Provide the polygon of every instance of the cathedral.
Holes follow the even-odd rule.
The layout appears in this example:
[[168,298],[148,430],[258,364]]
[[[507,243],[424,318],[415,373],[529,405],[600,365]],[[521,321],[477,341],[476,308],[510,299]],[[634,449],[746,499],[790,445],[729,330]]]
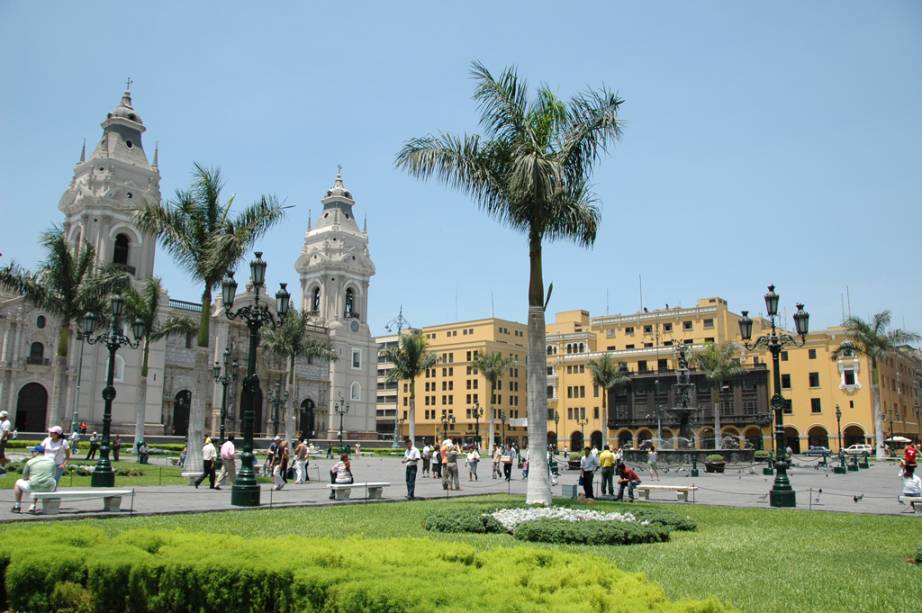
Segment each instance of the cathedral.
[[[286,363],[261,349],[257,360],[262,396],[256,399],[254,430],[256,436],[288,435],[333,440],[341,433],[346,440],[375,440],[376,348],[367,320],[369,281],[376,271],[369,254],[367,224],[360,229],[355,217],[355,202],[339,171],[320,201],[324,206],[313,228],[309,217],[302,252],[293,265],[300,278],[301,296],[292,298],[293,306],[311,313],[309,334],[331,346],[337,359],[298,359],[293,384],[286,382]],[[170,336],[151,345],[146,386],[141,376],[142,351],[124,347],[116,354],[112,433],[135,434],[137,412],[143,413],[144,435],[197,436],[217,431],[224,390],[212,370],[227,359],[232,380],[227,387],[227,432],[242,431],[241,395],[249,333],[244,323],[227,319],[219,297],[212,308],[209,348],[198,348],[194,336]],[[153,277],[157,242],[133,224],[134,210],[143,202],[161,202],[157,148],[149,161],[141,140],[146,126],[133,106],[130,91],[125,91],[119,104],[102,122],[102,136],[88,157],[84,146],[71,180],[59,203],[63,232],[70,245],[92,244],[99,266],[113,264],[123,269],[137,288]],[[72,333],[67,360],[54,357],[59,328],[57,318],[13,294],[0,290],[0,409],[8,411],[17,431],[38,433],[57,423],[67,429],[84,420],[91,430],[101,431],[107,352],[102,344],[89,345]],[[183,315],[198,320],[202,304],[163,296],[161,317]],[[235,297],[235,307],[252,302],[252,287],[246,287]]]

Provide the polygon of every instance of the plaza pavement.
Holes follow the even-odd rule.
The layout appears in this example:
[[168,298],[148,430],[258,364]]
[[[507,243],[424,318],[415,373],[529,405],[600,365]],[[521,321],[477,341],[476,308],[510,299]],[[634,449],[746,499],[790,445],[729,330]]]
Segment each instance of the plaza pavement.
[[[897,502],[900,486],[896,465],[892,463],[879,463],[866,470],[839,475],[816,469],[816,460],[805,458],[797,461],[789,474],[797,496],[797,509],[807,512],[831,511],[886,515],[907,514],[908,507]],[[230,504],[231,492],[228,486],[219,491],[207,489],[207,480],[199,490],[189,486],[153,486],[135,487],[135,498],[123,500],[123,511],[119,513],[102,513],[102,500],[78,501],[62,501],[60,515],[50,516],[12,513],[13,491],[0,490],[0,522],[27,521],[97,517],[240,510]],[[661,471],[661,481],[651,480],[645,466],[635,467],[644,483],[655,484],[697,485],[693,504],[718,505],[736,507],[769,508],[768,495],[774,477],[761,474],[762,465],[737,467],[730,465],[724,474],[707,474],[702,465],[700,477],[691,478],[685,469]],[[350,501],[329,501],[328,470],[333,460],[317,459],[311,462],[309,474],[311,481],[303,485],[288,483],[282,491],[273,491],[269,484],[261,484],[261,508],[277,508],[365,503],[362,490],[354,490]],[[461,491],[443,491],[440,480],[421,477],[417,479],[416,496],[427,499],[501,493],[524,495],[526,484],[519,469],[513,470],[513,481],[492,480],[490,463],[480,462],[480,481],[468,481],[466,468],[461,463]],[[367,456],[353,460],[353,472],[356,482],[385,481],[393,484],[384,490],[384,501],[401,501],[405,499],[404,469],[397,458],[378,458]],[[577,471],[564,471],[554,491],[555,496],[562,495],[562,485],[575,485],[579,477]],[[680,505],[673,494],[665,492],[652,494],[652,500]],[[911,520],[922,521],[922,511],[918,511]],[[597,474],[595,485],[598,493],[601,480]]]

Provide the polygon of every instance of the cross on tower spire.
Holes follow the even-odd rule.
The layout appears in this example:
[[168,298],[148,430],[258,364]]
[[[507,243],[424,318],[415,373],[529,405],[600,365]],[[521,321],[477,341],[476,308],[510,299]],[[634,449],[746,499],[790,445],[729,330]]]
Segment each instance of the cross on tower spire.
[[126,82],[126,91],[130,91],[131,84],[133,83],[132,79],[129,77]]

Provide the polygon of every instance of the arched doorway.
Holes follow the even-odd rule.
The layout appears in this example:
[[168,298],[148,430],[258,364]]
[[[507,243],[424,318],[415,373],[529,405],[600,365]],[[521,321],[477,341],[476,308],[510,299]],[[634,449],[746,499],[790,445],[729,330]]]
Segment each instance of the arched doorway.
[[740,446],[740,436],[738,430],[732,427],[723,428],[721,439],[721,446],[725,449],[738,449]]
[[178,436],[187,436],[189,427],[191,402],[191,392],[188,390],[182,390],[174,397],[172,425],[172,434]]
[[581,431],[574,431],[570,437],[570,451],[578,451],[583,449],[583,435]]
[[557,449],[557,434],[553,431],[549,431],[547,434],[547,438],[548,444],[552,449]]
[[762,431],[758,428],[754,427],[746,428],[744,436],[747,442],[754,449],[758,450],[763,448],[763,438]]
[[854,444],[865,444],[865,434],[862,428],[858,426],[852,425],[847,427],[843,431],[843,445],[847,447]]
[[602,432],[597,430],[592,432],[590,438],[591,446],[600,451],[602,447]]
[[644,449],[648,447],[653,441],[653,435],[651,431],[647,429],[643,429],[638,432],[637,437],[638,446],[640,449]]
[[800,447],[800,440],[799,433],[794,427],[785,427],[784,430],[785,447],[791,449],[793,454],[798,454],[801,452]]
[[17,400],[15,424],[16,430],[27,432],[43,432],[46,426],[48,394],[46,390],[40,383],[29,383],[21,388],[18,394]]
[[618,440],[619,448],[624,449],[631,448],[633,445],[633,436],[631,432],[627,430],[622,430],[618,435]]
[[313,438],[316,432],[315,415],[315,404],[312,399],[308,398],[301,402],[298,421],[298,430],[302,438],[305,437]]
[[808,430],[808,446],[819,446],[829,448],[829,439],[827,431],[822,426],[814,426]]

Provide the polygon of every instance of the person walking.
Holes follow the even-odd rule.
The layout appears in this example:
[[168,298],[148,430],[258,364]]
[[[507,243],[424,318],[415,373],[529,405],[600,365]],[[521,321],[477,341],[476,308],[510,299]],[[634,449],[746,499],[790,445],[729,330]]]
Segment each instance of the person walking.
[[[354,478],[351,469],[351,463],[348,454],[342,454],[339,461],[331,466],[330,473],[332,484],[349,484],[354,483]],[[335,491],[331,489],[330,500],[335,499]]]
[[430,466],[432,455],[432,447],[427,443],[424,447],[421,454],[422,464],[422,471],[421,476],[426,477],[430,476]]
[[12,424],[8,417],[9,415],[7,411],[0,411],[0,470],[0,474],[4,474],[6,472],[4,467],[8,462],[5,452],[7,444],[12,435]]
[[657,468],[657,454],[655,446],[651,444],[649,448],[648,454],[647,461],[652,478],[654,476],[656,480],[660,480]]
[[918,449],[911,440],[904,449],[904,456],[903,460],[907,467],[914,471],[917,465]]
[[211,438],[206,436],[204,442],[202,451],[203,465],[203,473],[193,482],[196,490],[205,478],[209,478],[210,489],[216,489],[216,479],[215,468],[217,452]]
[[595,472],[599,467],[599,460],[592,452],[591,447],[587,446],[584,449],[584,454],[580,461],[581,475],[585,498],[590,499],[594,499],[593,484],[593,477]]
[[59,426],[52,426],[49,430],[49,436],[42,441],[41,445],[44,449],[44,454],[53,460],[56,467],[55,474],[55,483],[58,484],[66,468],[70,461],[71,455],[69,444],[67,440],[63,437],[63,429]]
[[99,448],[99,444],[100,438],[97,432],[94,431],[91,436],[89,440],[89,448],[85,460],[95,459],[96,454]]
[[477,470],[480,459],[480,454],[475,445],[471,449],[467,455],[467,460],[469,475],[469,480],[478,480]]
[[459,446],[448,440],[445,449],[445,465],[443,469],[445,472],[445,477],[443,480],[443,488],[456,491],[460,490],[458,459],[461,452]]
[[507,444],[501,456],[501,462],[503,466],[503,473],[504,477],[507,482],[511,480],[512,468],[516,461],[517,455],[514,446]]
[[113,460],[117,462],[120,461],[120,452],[121,444],[120,434],[115,434],[112,444]]
[[[185,463],[187,455],[187,446],[183,446],[182,450],[181,450],[178,462],[180,468],[184,468]],[[141,448],[143,444],[143,440],[138,445],[138,449],[139,459],[140,461]]]
[[[53,459],[46,455],[46,450],[41,444],[31,448],[31,457],[24,465],[21,479],[17,480],[14,486],[14,493],[15,501],[11,511],[15,513],[21,513],[21,504],[23,495],[35,492],[50,492],[55,490],[57,484],[55,479],[56,467]],[[35,513],[35,503],[34,500],[27,512]]]
[[224,443],[220,446],[220,455],[222,462],[222,468],[218,480],[217,485],[215,489],[221,489],[221,485],[229,482],[232,486],[236,480],[236,462],[235,464],[236,452],[234,440],[234,435],[229,435]]
[[295,464],[296,484],[304,484],[306,479],[307,465],[308,447],[303,437],[299,442],[295,449]]
[[602,495],[606,495],[614,496],[613,484],[613,480],[616,462],[615,457],[609,445],[606,445],[598,458],[601,471],[602,484],[601,489]]
[[628,490],[629,503],[634,501],[634,491],[636,487],[641,481],[637,474],[633,470],[621,462],[617,467],[616,471],[619,477],[619,492],[615,499],[620,501],[623,500],[623,494],[626,486]]
[[419,450],[413,445],[413,441],[408,437],[405,442],[405,451],[403,459],[401,461],[406,467],[405,475],[407,490],[407,500],[415,500],[415,484],[418,468],[418,463],[421,458]]
[[273,480],[275,485],[275,490],[281,490],[287,482],[287,471],[290,457],[289,456],[288,441],[284,440],[279,443],[275,451],[272,469]]
[[267,456],[264,463],[263,470],[263,474],[271,476],[275,460],[275,454],[281,440],[280,436],[276,435],[270,443],[267,450]]
[[433,444],[432,461],[432,477],[440,479],[442,478],[442,457],[441,448],[437,445]]

